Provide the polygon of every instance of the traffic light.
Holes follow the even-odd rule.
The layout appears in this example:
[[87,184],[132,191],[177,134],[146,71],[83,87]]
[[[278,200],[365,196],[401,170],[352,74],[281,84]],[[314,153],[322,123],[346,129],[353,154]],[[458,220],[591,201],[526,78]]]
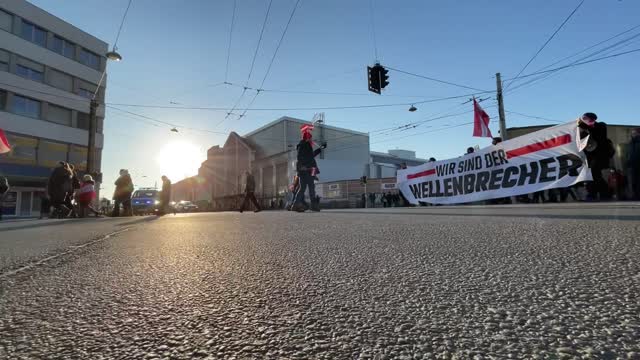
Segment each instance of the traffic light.
[[368,85],[369,91],[379,94],[381,94],[381,90],[385,88],[389,83],[388,70],[378,63],[377,63],[372,67],[367,66],[368,74]]
[[389,76],[386,74],[388,74],[388,70],[383,67],[384,66],[379,65],[378,64],[379,68],[380,88],[383,89],[388,85],[389,85],[389,80],[388,82]]
[[368,76],[368,90],[375,93],[380,94],[381,94],[380,79],[379,74],[378,76],[379,68],[376,66],[372,67],[368,66],[367,68]]

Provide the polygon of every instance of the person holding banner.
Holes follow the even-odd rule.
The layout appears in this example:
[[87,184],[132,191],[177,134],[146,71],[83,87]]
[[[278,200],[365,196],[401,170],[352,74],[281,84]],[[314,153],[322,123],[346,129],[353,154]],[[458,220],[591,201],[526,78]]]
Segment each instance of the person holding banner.
[[610,196],[607,182],[603,175],[603,170],[610,168],[610,160],[616,152],[611,141],[607,137],[607,124],[602,122],[597,122],[597,116],[595,113],[587,112],[578,119],[578,126],[584,136],[589,135],[588,143],[584,151],[587,157],[587,160],[592,173],[593,181],[587,184],[587,193],[588,191],[587,201],[609,200]]

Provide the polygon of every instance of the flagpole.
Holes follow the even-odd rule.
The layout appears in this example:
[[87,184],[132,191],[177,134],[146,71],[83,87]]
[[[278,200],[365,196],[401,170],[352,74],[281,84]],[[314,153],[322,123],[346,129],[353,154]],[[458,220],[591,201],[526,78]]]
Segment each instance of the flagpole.
[[497,98],[499,110],[499,119],[500,135],[503,141],[508,139],[507,135],[506,124],[503,97],[502,87],[501,74],[496,72],[497,94]]

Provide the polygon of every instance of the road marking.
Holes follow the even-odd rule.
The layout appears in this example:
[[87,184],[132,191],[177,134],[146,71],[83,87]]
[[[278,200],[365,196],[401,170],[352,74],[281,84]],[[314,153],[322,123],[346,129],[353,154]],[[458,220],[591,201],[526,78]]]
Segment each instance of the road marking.
[[70,254],[79,250],[83,248],[108,239],[118,235],[131,229],[129,228],[125,228],[120,230],[104,235],[96,239],[80,245],[69,246],[67,251],[54,255],[52,255],[38,261],[4,273],[0,274],[0,280],[14,275],[31,269],[41,265],[47,262],[66,255]]

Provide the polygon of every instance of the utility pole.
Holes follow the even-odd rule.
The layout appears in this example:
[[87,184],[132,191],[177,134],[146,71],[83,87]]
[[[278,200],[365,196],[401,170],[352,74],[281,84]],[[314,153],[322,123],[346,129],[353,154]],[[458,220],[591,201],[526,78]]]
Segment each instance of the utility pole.
[[499,110],[499,117],[500,135],[503,141],[505,141],[509,138],[507,137],[506,122],[504,108],[503,96],[502,87],[501,74],[496,72],[497,94],[497,98]]
[[95,142],[97,126],[97,118],[96,112],[98,105],[98,100],[92,99],[90,103],[89,122],[89,126],[88,133],[89,131],[88,140],[87,159],[86,172],[95,176],[95,164],[96,146]]

